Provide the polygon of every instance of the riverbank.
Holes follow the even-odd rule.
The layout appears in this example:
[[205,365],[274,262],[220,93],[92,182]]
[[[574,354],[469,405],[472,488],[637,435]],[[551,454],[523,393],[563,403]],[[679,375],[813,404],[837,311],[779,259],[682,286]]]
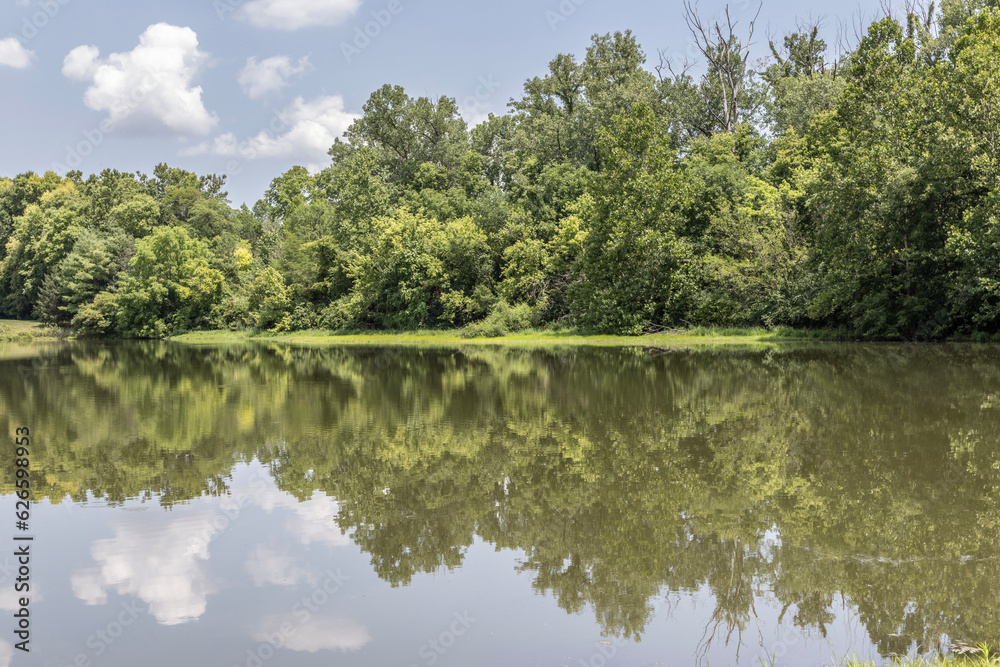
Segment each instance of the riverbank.
[[716,329],[701,328],[637,336],[596,335],[572,331],[554,331],[536,330],[486,338],[464,337],[461,330],[427,330],[388,332],[335,332],[316,330],[275,334],[265,332],[201,331],[174,336],[169,340],[192,344],[211,344],[249,342],[279,342],[312,345],[385,345],[440,346],[471,345],[546,346],[626,346],[663,347],[704,345],[763,344],[785,341],[808,340],[844,340],[831,334],[824,338],[817,332],[800,332],[789,330],[741,329]]
[[[767,344],[785,342],[933,342],[920,340],[861,339],[843,330],[823,329],[797,329],[783,326],[771,329],[753,328],[697,327],[635,336],[594,334],[588,331],[535,329],[493,337],[471,336],[468,329],[427,329],[408,331],[345,331],[311,330],[278,333],[263,331],[202,330],[171,336],[166,340],[192,344],[214,344],[248,342],[280,342],[311,345],[418,345],[440,346],[473,345],[548,346],[601,346],[612,347],[631,346],[656,347]],[[0,319],[0,342],[47,342],[77,338],[71,331],[34,321]],[[1000,342],[999,334],[992,336],[967,336],[941,340],[936,342]]]
[[53,341],[66,338],[68,334],[61,330],[35,321],[9,320],[0,319],[0,342],[40,342]]

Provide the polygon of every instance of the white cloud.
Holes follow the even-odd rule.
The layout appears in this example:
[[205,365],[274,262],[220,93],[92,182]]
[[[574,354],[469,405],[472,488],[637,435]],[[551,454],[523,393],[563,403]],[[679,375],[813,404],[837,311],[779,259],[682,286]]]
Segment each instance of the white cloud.
[[13,662],[13,646],[8,642],[4,640],[0,640],[0,667],[7,667]]
[[115,590],[119,595],[136,597],[149,604],[149,612],[163,625],[174,625],[198,619],[206,611],[208,595],[214,592],[202,565],[209,557],[209,543],[221,532],[213,523],[215,514],[204,512],[177,519],[163,519],[152,521],[146,518],[121,522],[115,528],[115,537],[95,541],[90,551],[98,567],[80,569],[70,577],[74,595],[89,605],[106,604],[108,590]]
[[181,152],[183,156],[207,154],[238,157],[247,160],[262,158],[283,158],[323,163],[328,161],[327,152],[330,147],[359,116],[345,111],[342,96],[324,96],[308,102],[300,97],[273,119],[270,130],[264,130],[241,143],[232,132],[221,135],[210,142],[205,142]]
[[304,546],[315,542],[337,547],[351,545],[350,537],[342,533],[337,522],[337,516],[339,512],[339,503],[333,498],[327,496],[321,492],[315,492],[310,500],[298,503],[294,509],[296,517],[288,522],[288,529]]
[[[292,514],[284,522],[287,529],[302,546],[318,543],[336,547],[350,544],[350,536],[342,534],[336,519],[340,507],[335,499],[319,491],[303,502],[276,488],[272,479],[264,479],[263,467],[253,471],[255,483],[235,485],[231,494],[219,500],[215,509],[175,515],[126,517],[113,522],[114,537],[94,541],[91,550],[94,566],[77,570],[70,577],[74,595],[88,605],[107,604],[109,591],[141,599],[148,604],[148,611],[160,624],[173,625],[196,620],[205,613],[209,596],[216,591],[207,572],[211,543],[251,508],[256,507],[268,513],[275,511]],[[309,573],[297,565],[292,557],[259,544],[247,560],[246,569],[257,586],[266,584],[293,585],[302,580],[311,580]],[[353,633],[354,639],[333,639],[334,646],[347,650],[359,642],[361,634]],[[0,610],[9,610],[14,601],[0,593]],[[361,645],[369,639],[361,628],[364,639]]]
[[83,99],[90,109],[108,112],[108,118],[113,124],[140,130],[168,129],[181,134],[207,134],[218,122],[217,116],[206,109],[202,100],[202,87],[191,85],[207,58],[207,54],[198,50],[197,34],[189,28],[160,23],[150,26],[140,37],[139,45],[131,52],[114,53],[102,60],[96,46],[81,46],[72,50],[65,58],[62,72],[66,77],[91,83]]
[[468,128],[472,129],[488,119],[492,111],[489,107],[482,103],[472,104],[467,103],[460,108],[460,115],[466,121]]
[[246,563],[246,569],[258,587],[269,584],[288,586],[295,585],[298,581],[306,576],[306,572],[293,564],[293,560],[289,555],[281,554],[262,544],[257,546],[253,555]]
[[[257,641],[266,642],[276,635],[284,637],[283,647],[294,651],[315,652],[322,650],[335,651],[352,651],[359,650],[370,642],[371,638],[366,628],[348,619],[328,619],[312,617],[303,624],[297,615],[275,616],[264,619],[253,638]],[[286,637],[281,630],[282,626],[290,626],[295,629]]]
[[[295,516],[286,521],[287,530],[302,544],[322,543],[332,547],[346,546],[351,544],[350,536],[342,533],[337,522],[339,504],[335,498],[328,496],[323,491],[316,491],[308,500],[300,502],[288,493],[278,490],[274,485],[260,488],[242,489],[234,489],[231,499],[235,507],[257,506],[269,513],[277,509],[294,512]],[[260,557],[262,547],[258,547],[258,561]]]
[[99,67],[98,59],[99,55],[99,50],[96,46],[84,45],[75,48],[65,57],[62,70],[63,75],[69,78],[81,81],[85,81],[92,78]]
[[23,69],[28,67],[33,56],[34,52],[27,50],[16,37],[9,37],[4,39],[0,39],[0,66],[6,66],[18,69]]
[[252,0],[240,8],[238,15],[257,27],[285,30],[297,30],[303,28],[317,26],[332,26],[339,25],[355,14],[361,4],[361,0]]
[[304,57],[299,60],[297,65],[293,65],[288,56],[275,56],[259,62],[254,57],[248,58],[246,65],[239,75],[238,80],[245,93],[252,99],[257,99],[270,92],[276,91],[287,85],[289,77],[302,74],[310,68],[308,57]]

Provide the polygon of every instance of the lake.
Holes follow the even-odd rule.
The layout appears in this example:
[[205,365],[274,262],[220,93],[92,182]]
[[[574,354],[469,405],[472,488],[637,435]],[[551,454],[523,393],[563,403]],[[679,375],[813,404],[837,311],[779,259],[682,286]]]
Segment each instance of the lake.
[[[963,345],[830,344],[698,348],[422,348],[71,342],[0,346],[0,399],[9,447],[2,477],[7,546],[0,551],[0,665],[423,666],[476,665],[823,665],[847,655],[876,659],[946,651],[951,643],[1000,643],[1000,446],[1000,347]],[[33,503],[27,531],[15,528],[15,429],[28,427]],[[15,649],[18,565],[14,545],[30,544],[30,657]]]

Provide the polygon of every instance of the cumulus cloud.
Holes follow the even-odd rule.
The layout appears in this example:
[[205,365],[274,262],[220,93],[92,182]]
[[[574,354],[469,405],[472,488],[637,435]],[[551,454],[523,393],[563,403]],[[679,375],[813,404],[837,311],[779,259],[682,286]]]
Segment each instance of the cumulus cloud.
[[313,26],[332,26],[339,25],[355,14],[361,4],[361,0],[251,0],[240,8],[238,15],[253,25],[263,28],[271,28],[290,31]]
[[289,56],[275,56],[259,62],[254,57],[248,58],[246,65],[238,76],[238,80],[245,93],[252,99],[257,99],[268,93],[276,91],[287,85],[290,77],[303,74],[311,67],[307,57],[300,58],[297,65],[293,65]]
[[96,46],[86,45],[74,48],[64,59],[62,71],[63,75],[74,80],[85,81],[92,78],[99,68],[98,57],[99,59],[99,50]]
[[23,69],[28,67],[33,56],[34,52],[27,50],[16,37],[9,37],[4,39],[0,39],[0,66],[5,66],[17,69]]
[[330,147],[359,116],[345,111],[342,96],[324,96],[308,102],[300,97],[273,118],[269,128],[241,142],[233,133],[222,134],[209,142],[205,142],[180,152],[184,156],[207,154],[237,157],[247,160],[262,158],[283,158],[323,163],[328,160],[327,153]]
[[138,597],[149,605],[149,612],[163,625],[174,625],[194,620],[203,615],[207,607],[207,598],[213,591],[202,563],[209,559],[209,543],[220,532],[213,524],[214,514],[204,512],[177,519],[151,521],[147,518],[117,523],[114,538],[96,540],[90,551],[98,566],[79,570],[70,577],[74,595],[89,605],[106,604],[109,589],[121,595]]
[[199,50],[197,35],[192,29],[159,23],[149,27],[140,37],[139,44],[132,52],[114,53],[102,60],[98,47],[86,45],[75,48],[64,59],[62,72],[67,78],[91,83],[84,96],[84,102],[90,109],[108,112],[108,120],[115,125],[141,130],[167,129],[180,134],[207,134],[218,122],[217,116],[206,109],[202,99],[202,88],[192,84],[207,59],[207,54]]

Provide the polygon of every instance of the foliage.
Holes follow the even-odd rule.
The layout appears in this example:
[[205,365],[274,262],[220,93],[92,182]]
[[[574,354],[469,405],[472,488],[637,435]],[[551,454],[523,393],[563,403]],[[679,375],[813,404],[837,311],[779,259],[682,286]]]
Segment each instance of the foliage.
[[944,0],[940,5],[871,23],[855,49],[832,59],[821,24],[800,22],[793,32],[771,42],[771,61],[754,63],[749,54],[758,17],[743,26],[726,12],[710,22],[685,2],[684,17],[707,67],[700,73],[664,55],[653,71],[631,31],[592,36],[583,57],[558,53],[509,105],[510,114],[492,115],[470,130],[451,97],[414,97],[387,83],[370,96],[361,114],[329,149],[330,164],[316,173],[295,165],[274,180],[254,207],[231,207],[223,178],[158,164],[150,176],[107,169],[93,176],[25,173],[0,180],[0,316],[39,319],[91,335],[156,336],[203,326],[242,329],[467,327],[501,330],[507,314],[524,306],[533,326],[569,327],[611,333],[638,333],[683,326],[819,328],[891,340],[1000,336],[1000,11],[988,0]]
[[604,331],[640,333],[651,324],[665,324],[674,321],[689,294],[691,247],[678,233],[682,222],[681,209],[690,195],[678,169],[666,135],[657,124],[650,107],[639,104],[628,118],[616,117],[611,128],[601,134],[600,146],[605,168],[595,181],[593,202],[584,215],[588,228],[581,266],[587,280],[578,286],[573,307],[583,325]]
[[483,320],[466,325],[462,330],[462,336],[468,338],[495,338],[522,331],[530,327],[534,318],[533,309],[526,303],[522,303],[512,306],[503,300],[498,300],[490,309],[489,313]]
[[212,306],[220,294],[224,280],[221,272],[210,267],[208,246],[202,241],[191,238],[184,227],[160,227],[149,237],[136,241],[136,252],[130,263],[131,272],[121,283],[116,294],[118,331],[126,337],[153,338],[205,325]]

